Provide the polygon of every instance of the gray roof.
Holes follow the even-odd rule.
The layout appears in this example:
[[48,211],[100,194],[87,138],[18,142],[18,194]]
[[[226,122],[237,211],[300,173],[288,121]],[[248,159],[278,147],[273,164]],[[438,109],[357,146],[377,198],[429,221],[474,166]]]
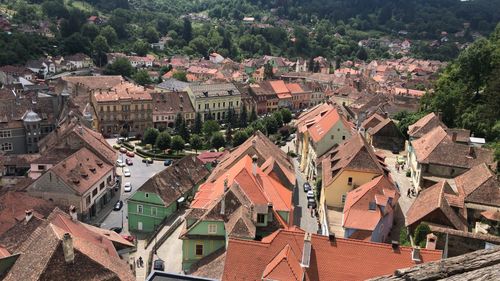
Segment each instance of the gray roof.
[[40,122],[42,120],[37,113],[36,113],[31,110],[29,110],[25,115],[23,118],[23,121],[26,122]]
[[181,91],[188,87],[191,84],[186,82],[185,82],[172,78],[164,80],[162,83],[161,83],[156,86],[157,87],[163,89],[174,91]]
[[230,83],[220,83],[218,84],[210,84],[194,85],[190,85],[188,88],[192,91],[195,96],[199,98],[212,97],[222,96],[237,95],[241,95],[241,94],[234,84]]

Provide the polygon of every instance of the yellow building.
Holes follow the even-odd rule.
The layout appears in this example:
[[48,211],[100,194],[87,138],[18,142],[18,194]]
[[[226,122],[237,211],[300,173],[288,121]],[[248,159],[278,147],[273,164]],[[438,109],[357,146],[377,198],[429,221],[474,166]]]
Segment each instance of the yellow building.
[[196,113],[200,112],[203,120],[208,119],[208,114],[212,114],[212,119],[219,121],[225,120],[230,109],[234,110],[238,115],[241,107],[241,94],[237,88],[231,83],[220,83],[218,84],[211,84],[191,85],[186,88],[188,94],[195,111]]
[[327,229],[332,222],[328,221],[329,211],[342,211],[345,201],[347,193],[383,174],[388,174],[388,169],[386,168],[382,157],[377,156],[371,147],[360,133],[357,133],[348,140],[326,154],[322,162],[322,186],[319,210],[318,210],[323,227]]

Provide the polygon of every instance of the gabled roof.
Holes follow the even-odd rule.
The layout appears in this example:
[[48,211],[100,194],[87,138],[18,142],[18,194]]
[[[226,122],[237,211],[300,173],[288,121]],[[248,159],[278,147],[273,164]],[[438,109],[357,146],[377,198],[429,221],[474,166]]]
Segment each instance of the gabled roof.
[[[240,239],[229,239],[226,256],[226,263],[222,280],[262,280],[266,275],[277,278],[277,280],[295,280],[298,271],[305,272],[305,280],[309,281],[324,280],[362,280],[390,273],[397,269],[411,266],[415,264],[411,256],[412,248],[403,246],[397,251],[393,251],[390,244],[385,244],[340,238],[330,241],[328,237],[315,234],[311,236],[311,255],[309,268],[298,268],[304,247],[304,232],[300,230],[286,230],[280,229],[269,238],[265,238],[261,241],[252,241]],[[440,259],[442,251],[420,249],[422,263]],[[303,280],[302,275],[298,275],[298,280]],[[292,265],[288,270],[284,265]]]
[[[81,280],[135,280],[126,262],[121,260],[112,243],[107,236],[93,231],[80,222],[72,220],[69,216],[56,208],[49,216],[30,236],[19,248],[20,256],[15,263],[4,280],[70,280],[77,277]],[[75,256],[73,265],[66,263],[63,251],[63,236],[68,232],[72,238]]]
[[386,173],[385,168],[385,164],[375,154],[371,146],[369,146],[364,138],[360,133],[357,133],[349,139],[342,143],[337,147],[326,153],[326,157],[322,160],[323,181],[323,185],[327,186],[339,175],[341,170],[350,170],[377,174],[381,175]]
[[489,149],[472,147],[466,144],[454,142],[447,132],[442,127],[438,126],[418,139],[411,141],[411,143],[417,157],[417,161],[420,163],[431,164],[438,164],[446,166],[453,166],[463,168],[471,168],[481,163],[493,164],[494,162],[493,152]]
[[[347,193],[343,214],[343,220],[342,225],[344,228],[348,228],[360,230],[368,230],[373,231],[383,217],[392,212],[399,198],[399,193],[394,186],[394,184],[385,176],[379,176],[371,181]],[[372,210],[369,209],[370,204],[376,204],[376,207]],[[379,207],[385,207],[384,211]],[[392,202],[388,202],[390,198]]]
[[[192,155],[193,156],[186,156],[179,160],[147,180],[138,190],[140,192],[147,192],[157,194],[162,200],[165,206],[167,207],[177,199],[203,181],[210,173],[201,160],[199,160],[196,156]],[[133,195],[131,200],[137,200]]]
[[[383,120],[375,126],[368,129],[367,133],[371,135],[375,135],[381,130],[386,127],[389,128],[391,128],[391,126],[397,130],[399,133],[399,129],[398,131],[397,128],[395,124],[390,118],[387,118]],[[401,137],[403,137],[402,134]]]
[[[406,225],[409,226],[421,221],[425,221],[427,216],[439,210],[441,211],[440,217],[438,222],[430,221],[431,223],[446,224],[453,227],[458,230],[463,230],[468,228],[462,220],[449,205],[445,195],[456,195],[456,194],[446,181],[442,181],[422,191],[411,206],[406,215]],[[434,217],[427,218],[433,220],[437,218],[433,216]]]
[[227,174],[227,171],[237,163],[244,157],[248,155],[253,157],[255,154],[258,158],[258,166],[262,165],[268,158],[272,156],[276,162],[280,173],[284,177],[280,178],[280,182],[284,185],[291,188],[295,183],[296,180],[294,167],[291,161],[284,151],[283,151],[278,147],[261,132],[258,131],[246,141],[219,159],[219,163],[213,170],[207,181],[208,182],[213,182],[222,175]]
[[269,83],[273,90],[276,94],[290,94],[290,92],[286,85],[285,85],[284,81],[280,80],[276,80],[274,81],[269,81]]
[[321,141],[325,135],[329,132],[331,128],[335,126],[337,122],[342,121],[343,117],[339,114],[335,108],[333,108],[324,115],[313,125],[309,127],[308,131],[313,141],[316,142]]
[[472,168],[463,174],[455,178],[455,183],[458,190],[463,190],[464,194],[464,201],[470,203],[482,204],[484,205],[500,207],[500,182],[492,171],[488,167],[484,162]]
[[333,109],[332,105],[328,103],[322,103],[313,107],[299,116],[295,123],[297,127],[299,132],[302,133],[308,130],[309,127],[314,124],[319,120],[321,116],[325,115],[328,112]]
[[362,122],[361,127],[362,127],[366,130],[376,126],[382,122],[385,118],[379,114],[377,113],[375,113],[373,114]]
[[448,128],[444,124],[434,112],[431,112],[425,116],[420,119],[416,122],[408,127],[408,135],[412,138],[419,138],[426,134],[438,126],[444,129]]

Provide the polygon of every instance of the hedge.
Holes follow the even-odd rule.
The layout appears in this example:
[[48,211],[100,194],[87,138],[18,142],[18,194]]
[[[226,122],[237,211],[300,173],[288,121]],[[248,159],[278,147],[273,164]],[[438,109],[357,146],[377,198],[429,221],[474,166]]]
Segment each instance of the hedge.
[[144,158],[146,157],[150,157],[155,160],[175,159],[179,159],[185,156],[185,154],[154,154],[143,150],[139,148],[136,149],[136,154]]

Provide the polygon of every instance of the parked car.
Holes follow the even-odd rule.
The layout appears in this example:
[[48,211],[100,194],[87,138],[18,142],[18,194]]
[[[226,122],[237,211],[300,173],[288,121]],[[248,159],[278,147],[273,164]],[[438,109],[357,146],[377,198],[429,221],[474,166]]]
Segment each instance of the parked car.
[[124,142],[125,140],[125,138],[121,137],[120,136],[117,140],[117,144],[120,144]]
[[166,159],[164,162],[164,166],[168,166],[172,165],[173,161],[172,159]]
[[126,177],[130,177],[131,175],[130,169],[128,168],[124,168],[123,171],[123,175]]
[[122,147],[118,144],[114,144],[113,147],[115,149],[119,149]]
[[309,190],[308,192],[307,190],[307,198],[314,198],[314,191],[313,190]]
[[110,228],[110,230],[115,232],[119,234],[120,233],[122,232],[122,228],[120,227],[112,227],[114,228]]
[[135,239],[133,236],[129,235],[121,235],[122,237],[123,238],[128,241],[133,243]]
[[123,160],[119,159],[117,160],[116,161],[116,165],[119,167],[124,167],[125,166],[125,162],[124,164]]
[[303,185],[304,192],[309,192],[307,191],[311,190],[311,187],[309,183],[307,182],[306,181]]
[[131,192],[132,190],[132,186],[130,182],[126,182],[124,185],[124,191],[127,192]]
[[113,209],[114,211],[118,211],[122,209],[121,208],[123,207],[123,201],[121,200],[119,200],[115,205]]
[[127,151],[127,149],[123,147],[122,147],[118,150],[122,153],[126,153]]
[[133,165],[133,161],[131,159],[127,158],[125,161],[126,164],[130,166]]
[[153,268],[154,270],[163,271],[164,271],[164,261],[160,259],[158,259],[154,261]]
[[126,154],[126,156],[130,157],[134,157],[135,155],[135,153],[131,151],[127,151]]
[[316,209],[317,206],[316,201],[314,198],[308,198],[308,203],[307,207],[309,208]]
[[153,158],[147,157],[145,158],[143,158],[142,161],[143,163],[147,163],[152,164],[155,162],[151,159]]

